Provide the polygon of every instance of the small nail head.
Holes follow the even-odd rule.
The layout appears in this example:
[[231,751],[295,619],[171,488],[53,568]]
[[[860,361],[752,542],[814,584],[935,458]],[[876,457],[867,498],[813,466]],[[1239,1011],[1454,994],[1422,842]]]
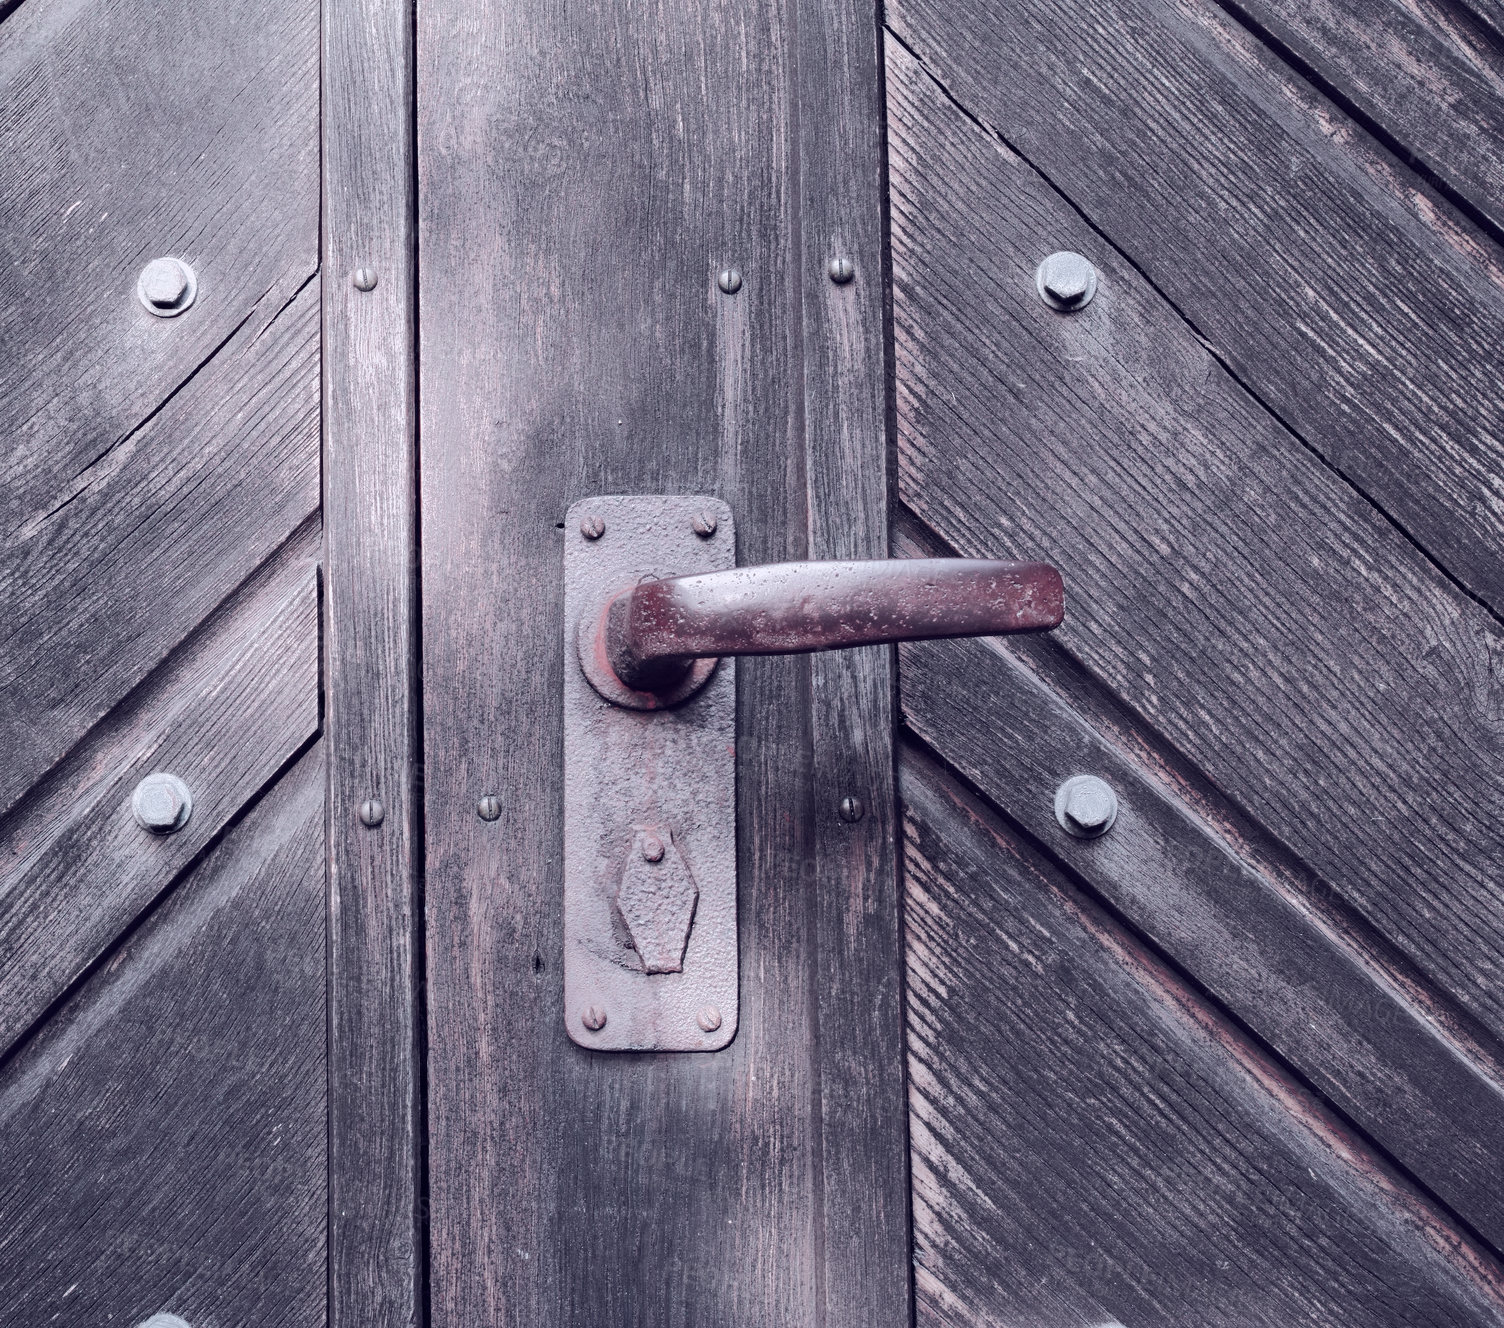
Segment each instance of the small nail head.
[[849,823],[859,822],[865,814],[865,807],[863,801],[857,797],[849,795],[841,799],[838,808],[838,813],[841,819]]
[[607,1019],[606,1011],[601,1007],[593,1005],[585,1007],[581,1015],[581,1021],[585,1028],[593,1032],[599,1031],[606,1025]]
[[696,1023],[703,1032],[710,1033],[720,1029],[722,1022],[722,1014],[715,1005],[707,1005],[698,1012]]
[[831,260],[828,266],[828,273],[831,281],[838,285],[848,284],[854,277],[854,266],[850,259],[843,257],[836,257]]
[[372,291],[378,284],[378,275],[374,268],[363,266],[355,270],[352,277],[353,285],[362,292]]
[[501,804],[499,798],[494,795],[486,795],[479,799],[477,806],[477,812],[482,821],[493,822],[501,816]]
[[177,316],[190,307],[196,298],[196,275],[191,267],[181,260],[170,256],[154,259],[145,265],[138,278],[137,293],[140,303],[153,315],[165,318]]
[[661,838],[653,834],[646,834],[641,841],[641,850],[644,860],[651,863],[661,862],[665,855],[665,847]]
[[383,803],[378,799],[370,799],[363,801],[359,809],[359,818],[364,825],[370,828],[374,828],[382,824],[385,814]]
[[174,833],[187,824],[192,812],[192,801],[189,789],[181,779],[167,772],[152,772],[139,781],[132,795],[132,811],[138,825],[154,834],[165,835]]
[[694,516],[691,523],[694,533],[702,538],[709,538],[715,535],[718,527],[717,517],[712,511],[702,510]]
[[604,533],[606,528],[604,520],[597,514],[591,513],[581,519],[579,529],[583,537],[589,540],[598,540]]
[[742,285],[742,276],[737,268],[727,268],[720,272],[717,279],[718,288],[727,295],[738,293]]
[[1097,289],[1097,273],[1090,261],[1078,253],[1070,251],[1058,251],[1046,257],[1040,264],[1036,272],[1036,289],[1042,300],[1057,311],[1068,312],[1082,308],[1091,301]]
[[1066,780],[1057,789],[1054,801],[1054,809],[1058,824],[1072,836],[1085,839],[1100,837],[1111,829],[1118,813],[1118,802],[1114,791],[1106,782],[1093,775],[1077,775]]

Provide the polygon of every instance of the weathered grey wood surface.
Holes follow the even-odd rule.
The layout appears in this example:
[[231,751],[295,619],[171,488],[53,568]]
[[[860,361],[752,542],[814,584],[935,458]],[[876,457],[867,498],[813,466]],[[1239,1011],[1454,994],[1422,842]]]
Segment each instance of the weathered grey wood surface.
[[10,1324],[135,1325],[162,1310],[195,1324],[322,1325],[325,1300],[324,819],[322,750],[315,746],[7,1066],[0,1087],[0,1300]]
[[1478,1260],[1449,1221],[1397,1181],[1363,1143],[1103,913],[1034,847],[915,754],[903,761],[901,788],[907,812],[906,919],[920,1323],[928,1325],[1169,1324],[1221,1328],[1494,1325],[1504,1320],[1504,1284],[1495,1265]]
[[936,0],[896,0],[886,11],[894,31],[977,119],[997,132],[1069,198],[1212,347],[1217,358],[1278,414],[1312,453],[1338,471],[1474,593],[1499,610],[1504,603],[1504,398],[1492,360],[1504,334],[1504,264],[1496,250],[1419,188],[1402,167],[1349,125],[1209,0],[1134,0],[1108,8],[1088,0],[952,5]]
[[[412,16],[410,9],[369,0],[323,0],[324,314],[325,693],[329,784],[330,1328],[422,1323],[421,1030],[417,1007],[421,968],[421,797],[418,776],[414,407]],[[360,808],[370,798],[382,802],[385,819],[374,829],[361,823]],[[365,267],[376,279],[373,289],[357,288],[354,274]]]
[[[800,659],[752,660],[739,670],[741,1024],[732,1048],[715,1056],[592,1055],[566,1040],[561,1003],[560,574],[563,513],[575,497],[604,492],[716,493],[734,506],[744,563],[882,546],[881,316],[874,14],[852,7],[673,4],[650,12],[597,4],[494,13],[448,2],[419,9],[419,247],[433,1313],[436,1322],[581,1325],[903,1324],[909,1313],[897,921],[889,845],[886,660],[875,656],[815,672]],[[848,790],[876,809],[872,821],[847,826],[834,809]],[[834,289],[824,273],[837,247],[855,263],[856,281]],[[719,269],[737,267],[745,283],[735,296],[717,290]],[[479,820],[475,803],[489,793],[502,803],[498,821]]]
[[[1355,492],[1340,482],[1235,383],[1164,301],[1032,171],[956,111],[900,48],[889,59],[902,497],[959,553],[1051,557],[1066,573],[1070,608],[1057,640],[1365,916],[1427,976],[1497,1032],[1504,1027],[1504,904],[1497,890],[1497,863],[1504,855],[1504,734],[1494,665],[1504,637],[1492,615],[1457,590]],[[1078,316],[1060,318],[1033,293],[1032,266],[1057,247],[1088,252],[1103,274],[1097,298]]]

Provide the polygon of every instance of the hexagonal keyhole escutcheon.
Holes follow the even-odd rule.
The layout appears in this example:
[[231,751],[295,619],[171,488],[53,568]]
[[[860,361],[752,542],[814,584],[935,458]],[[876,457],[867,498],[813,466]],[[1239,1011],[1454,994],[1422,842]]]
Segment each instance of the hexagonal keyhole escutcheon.
[[647,974],[682,972],[684,955],[698,898],[698,889],[667,828],[643,826],[635,831],[633,844],[618,887],[617,904],[643,968]]

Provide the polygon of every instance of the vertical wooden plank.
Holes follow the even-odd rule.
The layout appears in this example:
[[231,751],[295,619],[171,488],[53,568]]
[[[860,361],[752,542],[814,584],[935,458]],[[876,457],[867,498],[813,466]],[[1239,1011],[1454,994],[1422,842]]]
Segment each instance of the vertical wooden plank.
[[[875,13],[855,7],[827,16],[797,0],[708,5],[676,0],[645,10],[602,3],[477,4],[423,0],[418,9],[424,632],[433,1316],[436,1323],[642,1328],[905,1324],[908,1318],[898,953],[891,848],[887,659],[880,653],[814,681],[808,659],[750,659],[739,664],[738,790],[741,1024],[733,1045],[717,1054],[613,1055],[575,1047],[565,1035],[561,973],[561,541],[582,538],[561,520],[573,499],[599,493],[711,493],[733,505],[743,564],[881,548],[884,540],[878,129],[875,54]],[[825,268],[835,239],[851,243],[865,280],[833,290]],[[875,811],[855,825],[836,819],[827,779],[849,786]],[[741,270],[738,292],[717,289],[722,267]],[[500,818],[480,820],[476,800],[497,797]]]
[[[810,660],[815,819],[812,895],[815,915],[822,1168],[822,1323],[896,1324],[907,1320],[911,1291],[907,1113],[904,1074],[902,982],[904,955],[899,912],[893,762],[895,658],[891,647],[825,653]],[[888,426],[883,199],[885,187],[879,8],[875,5],[802,0],[797,4],[801,270],[804,311],[804,400],[810,558],[883,558],[889,554]],[[839,810],[848,797],[862,802],[862,815],[853,822]]]
[[[416,783],[414,692],[415,511],[412,218],[412,16],[407,7],[366,0],[323,0],[325,667],[329,783],[330,1141],[330,1328],[369,1328],[420,1322],[419,1116],[415,843],[422,830]],[[361,807],[372,799],[383,806],[380,825],[364,824]]]

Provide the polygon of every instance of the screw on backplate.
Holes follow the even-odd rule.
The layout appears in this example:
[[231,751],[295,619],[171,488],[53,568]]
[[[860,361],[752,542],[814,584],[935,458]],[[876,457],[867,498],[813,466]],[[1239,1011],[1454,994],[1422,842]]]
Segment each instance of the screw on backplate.
[[841,799],[838,808],[838,813],[841,819],[849,823],[859,822],[865,814],[864,804],[860,798],[849,795]]
[[848,258],[842,257],[832,258],[828,265],[828,274],[832,282],[839,285],[848,284],[854,277],[854,265]]
[[591,1031],[598,1031],[604,1027],[607,1021],[606,1011],[601,1007],[592,1005],[585,1008],[581,1015],[581,1021],[585,1028]]
[[365,826],[373,828],[382,824],[385,814],[383,803],[378,799],[369,799],[362,802],[359,809],[359,818]]
[[355,270],[352,277],[353,285],[360,291],[367,292],[374,289],[378,283],[378,276],[374,268],[363,266]]
[[702,510],[695,515],[692,520],[692,528],[695,534],[703,538],[709,538],[715,534],[718,526],[717,516],[709,510]]
[[191,817],[192,803],[190,791],[181,779],[167,772],[154,772],[144,777],[135,788],[132,798],[132,813],[141,827],[158,834],[170,834],[182,828]]
[[722,1023],[722,1014],[715,1005],[707,1005],[698,1012],[696,1021],[701,1030],[707,1033],[713,1032],[720,1028]]
[[478,801],[477,812],[480,818],[489,822],[493,822],[501,816],[501,804],[499,798],[494,795],[485,795]]
[[183,312],[192,305],[196,297],[196,276],[192,268],[180,260],[172,257],[163,257],[152,260],[145,266],[138,277],[137,292],[141,305],[158,317],[173,317]]
[[598,540],[605,532],[605,522],[599,515],[591,513],[582,518],[579,527],[580,532],[584,538],[591,540]]
[[1117,798],[1112,788],[1104,781],[1093,775],[1078,775],[1064,781],[1056,791],[1054,806],[1057,822],[1069,833],[1078,838],[1094,838],[1102,835],[1112,828],[1118,812]]
[[662,841],[658,836],[651,834],[645,834],[641,842],[641,850],[644,860],[651,863],[661,862],[665,855],[665,847]]
[[735,294],[742,287],[742,277],[738,269],[728,268],[721,271],[717,279],[717,285],[724,294]]
[[1036,288],[1041,298],[1053,308],[1062,311],[1073,311],[1084,307],[1094,296],[1097,285],[1097,273],[1090,261],[1080,254],[1069,251],[1058,251],[1045,258],[1036,271]]

